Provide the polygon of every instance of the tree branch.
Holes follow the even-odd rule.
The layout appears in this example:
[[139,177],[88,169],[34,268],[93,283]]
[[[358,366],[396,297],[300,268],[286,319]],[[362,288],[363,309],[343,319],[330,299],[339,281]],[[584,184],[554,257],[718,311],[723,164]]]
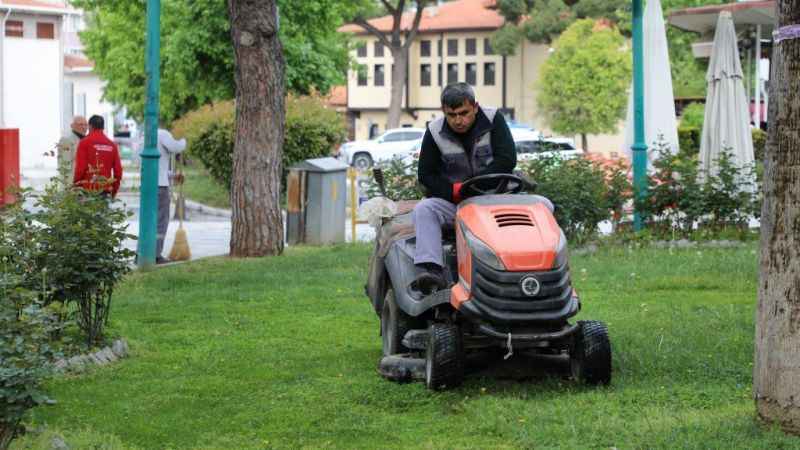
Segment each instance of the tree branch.
[[418,31],[424,9],[427,3],[427,0],[417,0],[417,9],[412,25],[410,32],[407,34],[406,41],[404,44],[404,49],[408,49],[418,33]]
[[390,15],[394,15],[395,12],[397,8],[396,8],[387,0],[381,0],[381,2],[390,14]]
[[403,12],[405,5],[405,0],[400,0],[397,7],[393,12],[393,23],[392,34],[392,43],[400,43],[400,36],[402,21]]
[[391,48],[391,44],[384,34],[374,26],[368,23],[368,21],[361,16],[359,16],[354,19],[354,23],[362,28],[369,33],[375,36],[387,47]]

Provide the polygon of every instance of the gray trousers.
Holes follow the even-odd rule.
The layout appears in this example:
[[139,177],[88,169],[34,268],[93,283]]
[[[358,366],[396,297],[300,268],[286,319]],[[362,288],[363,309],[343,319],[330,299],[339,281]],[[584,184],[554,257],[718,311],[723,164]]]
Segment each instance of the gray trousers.
[[158,191],[158,204],[157,225],[156,258],[162,255],[165,237],[167,232],[170,218],[170,192],[169,187],[163,186],[159,186]]
[[433,263],[443,267],[444,265],[442,252],[442,226],[446,224],[453,225],[457,208],[455,204],[439,198],[425,198],[414,207],[412,214],[416,237],[415,264],[426,263]]

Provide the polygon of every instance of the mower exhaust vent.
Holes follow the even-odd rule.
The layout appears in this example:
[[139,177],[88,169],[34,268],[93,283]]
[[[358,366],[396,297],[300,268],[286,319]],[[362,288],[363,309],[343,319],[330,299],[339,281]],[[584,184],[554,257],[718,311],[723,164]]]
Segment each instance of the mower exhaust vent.
[[499,213],[494,215],[498,227],[517,226],[528,226],[533,227],[534,225],[533,221],[527,214],[517,213]]

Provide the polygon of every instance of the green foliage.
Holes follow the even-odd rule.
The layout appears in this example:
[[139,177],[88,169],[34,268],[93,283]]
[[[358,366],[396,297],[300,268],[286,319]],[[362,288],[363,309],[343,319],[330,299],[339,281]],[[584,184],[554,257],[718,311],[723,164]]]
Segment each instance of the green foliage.
[[694,102],[684,107],[680,120],[680,127],[685,128],[693,128],[702,129],[704,120],[705,106],[703,103],[698,102]]
[[545,196],[555,204],[555,215],[557,222],[571,242],[579,245],[596,236],[597,224],[610,218],[612,197],[608,195],[606,184],[606,175],[603,169],[584,158],[563,159],[557,154],[527,161],[518,166],[525,174],[538,183],[537,194]]
[[631,61],[628,53],[622,49],[626,42],[616,29],[610,28],[595,29],[594,21],[586,19],[577,21],[561,35],[554,45],[555,51],[542,66],[540,77],[538,103],[551,127],[555,132],[567,135],[603,133],[613,132],[624,115],[627,102],[627,93],[631,78]]
[[0,449],[5,449],[21,429],[20,423],[30,408],[49,402],[41,382],[51,374],[51,364],[56,352],[49,344],[51,334],[58,331],[59,325],[51,311],[42,306],[42,296],[47,290],[45,286],[41,292],[28,288],[35,274],[32,262],[37,251],[35,242],[26,231],[21,239],[19,235],[23,226],[33,226],[33,218],[20,205],[29,194],[22,190],[18,203],[6,208],[0,217]]
[[765,151],[767,138],[767,133],[759,128],[751,129],[752,140],[754,151],[754,158],[756,162],[763,162],[764,160]]
[[599,18],[614,19],[618,11],[630,6],[630,0],[580,0],[574,4],[573,8],[576,18]]
[[716,162],[718,169],[716,173],[708,174],[705,186],[707,211],[710,217],[704,218],[705,225],[714,230],[718,230],[728,227],[736,229],[746,230],[750,217],[759,217],[761,209],[760,190],[755,183],[754,167],[747,167],[741,168],[736,165],[733,156],[732,149],[728,148],[722,151]]
[[679,147],[681,152],[689,156],[693,155],[695,156],[699,154],[702,128],[692,127],[684,127],[682,126],[678,128]]
[[123,246],[125,239],[137,239],[126,232],[128,212],[100,194],[66,187],[58,180],[49,185],[35,203],[39,211],[32,216],[37,224],[35,237],[36,243],[35,265],[39,273],[46,274],[47,295],[46,304],[57,302],[68,305],[74,304],[77,308],[75,319],[84,337],[87,347],[102,343],[104,328],[108,320],[114,288],[129,271],[134,252]]
[[509,22],[515,24],[519,22],[521,18],[527,14],[536,2],[533,0],[498,0],[497,3],[498,10],[503,17]]
[[[382,161],[376,164],[376,167],[382,169],[384,178],[384,184],[386,195],[389,199],[396,201],[401,200],[414,200],[421,199],[424,195],[418,182],[416,170],[418,163],[417,158],[410,162],[405,162],[400,158],[394,158],[388,161]],[[374,178],[372,170],[370,170],[366,188],[367,196],[371,198],[382,195],[377,183]]]
[[[17,440],[12,450],[56,450],[60,448],[76,449],[107,450],[137,450],[141,447],[136,447],[122,442],[120,438],[114,435],[106,434],[87,429],[77,430],[56,431],[47,429],[42,431],[38,430],[34,430]],[[56,443],[65,443],[65,447],[58,447]]]
[[700,173],[697,154],[682,151],[676,155],[671,154],[668,145],[661,139],[653,150],[660,156],[653,162],[654,171],[648,180],[648,196],[637,202],[637,207],[643,214],[652,233],[661,236],[674,236],[691,237],[697,228],[709,231],[712,235],[734,229],[740,237],[746,235],[749,218],[759,216],[761,199],[752,167],[740,168],[734,164],[730,148],[723,151],[716,163],[719,171],[715,174]]
[[563,0],[541,0],[531,13],[530,17],[520,25],[524,36],[531,42],[539,42],[550,43],[553,39],[564,31],[575,19],[575,14],[570,8],[566,6]]
[[[161,83],[160,110],[161,118],[168,122],[207,103],[234,97],[234,55],[230,38],[227,2],[223,0],[197,0],[189,2],[178,0],[161,1]],[[122,0],[111,2],[100,0],[75,0],[73,5],[87,11],[88,27],[81,35],[87,54],[95,63],[95,70],[106,83],[105,98],[113,103],[126,106],[133,118],[142,119],[144,110],[146,77],[144,67],[146,2],[138,0]],[[341,0],[278,0],[281,17],[279,33],[284,50],[287,86],[292,92],[307,93],[314,89],[327,92],[332,85],[343,82],[348,63],[347,37],[336,32],[337,27],[342,24],[342,16],[352,6]]]
[[[36,302],[35,296],[30,293],[23,293],[17,282],[4,273],[0,277],[0,356],[0,423],[0,449],[6,449],[10,442],[21,430],[21,422],[28,411],[37,406],[51,402],[41,384],[52,372],[52,362],[56,354],[50,343],[50,334],[56,326],[53,314]],[[9,296],[27,297],[27,304],[20,309]]]
[[507,56],[514,55],[518,44],[520,40],[520,30],[517,26],[507,23],[493,34],[491,38],[491,45],[496,53]]
[[[326,108],[321,98],[317,95],[309,96],[288,96],[286,104],[285,131],[282,161],[284,169],[306,159],[326,156],[346,138],[346,129],[343,119],[334,110]],[[234,120],[235,110],[232,100],[202,107],[185,115],[175,123],[174,129],[177,136],[186,137],[188,142],[188,155],[201,161],[212,177],[229,190],[231,185],[234,139]]]

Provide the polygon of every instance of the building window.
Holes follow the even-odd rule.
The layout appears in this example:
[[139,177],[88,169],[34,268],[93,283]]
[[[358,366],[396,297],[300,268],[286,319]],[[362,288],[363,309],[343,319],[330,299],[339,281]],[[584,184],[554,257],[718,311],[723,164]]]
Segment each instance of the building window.
[[438,86],[442,86],[443,85],[442,80],[443,82],[443,76],[442,65],[440,62],[438,65],[438,69],[437,74],[438,72],[437,80]]
[[54,23],[41,22],[37,22],[37,39],[55,39],[55,28]]
[[384,86],[384,65],[382,64],[376,64],[374,68],[374,85],[377,86]]
[[367,71],[366,67],[362,66],[361,66],[357,68],[358,86],[367,86]]
[[422,64],[420,67],[420,82],[422,86],[431,86],[431,64]]
[[437,41],[437,56],[443,56],[443,42],[441,39]]
[[451,63],[447,65],[447,81],[448,85],[458,82],[458,63]]
[[466,55],[475,55],[476,53],[476,39],[472,38],[468,38],[470,39],[466,39],[465,44],[466,47],[465,50]]
[[6,23],[5,32],[5,36],[10,37],[23,37],[23,21],[9,20]]
[[360,57],[366,57],[367,55],[367,48],[366,43],[361,43],[357,44],[357,56]]
[[384,55],[384,47],[382,42],[376,41],[374,44],[374,56],[377,57],[383,57]]
[[448,56],[457,56],[458,54],[458,40],[456,39],[448,39],[447,42],[447,52]]
[[477,63],[468,63],[465,65],[466,73],[466,83],[474,87],[477,83]]
[[485,63],[484,66],[484,75],[483,73],[484,80],[483,84],[487,86],[495,86],[495,63]]
[[490,38],[484,38],[484,54],[487,55],[494,55],[494,51],[492,47]]
[[431,55],[431,42],[428,40],[424,40],[420,42],[420,57],[430,57]]

